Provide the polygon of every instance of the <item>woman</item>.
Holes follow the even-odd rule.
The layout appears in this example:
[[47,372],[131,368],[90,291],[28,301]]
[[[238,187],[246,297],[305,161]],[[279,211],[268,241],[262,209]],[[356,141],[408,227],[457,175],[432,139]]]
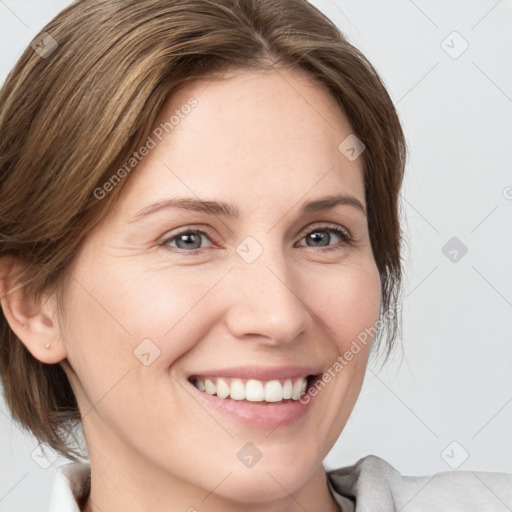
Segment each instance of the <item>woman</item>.
[[[350,467],[327,473],[321,463],[343,429],[358,397],[370,353],[380,347],[389,355],[397,336],[400,280],[400,232],[397,207],[405,160],[405,142],[395,109],[375,70],[321,13],[304,0],[157,0],[153,1],[79,0],[54,19],[19,60],[0,95],[1,156],[0,199],[2,333],[0,367],[6,399],[13,417],[53,449],[75,461],[58,471],[50,511],[77,511],[399,510],[417,493],[416,510],[490,510],[496,502],[477,493],[470,473],[445,473],[423,479],[403,477],[382,459],[370,456]],[[69,437],[78,422],[83,427],[89,462],[83,464]],[[503,496],[512,480],[509,475],[490,474]]]

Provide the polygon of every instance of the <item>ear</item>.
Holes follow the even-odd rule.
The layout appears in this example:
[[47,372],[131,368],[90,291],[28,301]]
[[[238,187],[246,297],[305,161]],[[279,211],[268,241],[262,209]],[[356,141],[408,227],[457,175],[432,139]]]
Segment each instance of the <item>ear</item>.
[[0,258],[0,303],[6,320],[12,330],[35,358],[44,363],[53,364],[66,358],[66,349],[61,336],[60,327],[56,313],[56,301],[54,295],[45,295],[38,301],[27,293],[26,287],[20,285],[19,278],[22,264],[11,256]]

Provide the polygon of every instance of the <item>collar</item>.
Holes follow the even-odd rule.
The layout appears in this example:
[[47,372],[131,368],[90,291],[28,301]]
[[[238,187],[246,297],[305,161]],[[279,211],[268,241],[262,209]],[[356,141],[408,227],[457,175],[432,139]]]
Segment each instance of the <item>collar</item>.
[[90,492],[91,472],[89,463],[82,463],[75,462],[65,464],[57,469],[48,512],[80,512]]

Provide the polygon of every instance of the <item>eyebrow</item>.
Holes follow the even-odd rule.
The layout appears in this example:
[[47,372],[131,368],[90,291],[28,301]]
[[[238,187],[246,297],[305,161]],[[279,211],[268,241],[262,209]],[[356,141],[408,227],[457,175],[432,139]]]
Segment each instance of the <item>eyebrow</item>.
[[[240,210],[235,206],[225,202],[217,201],[200,200],[195,198],[181,198],[177,197],[163,200],[148,206],[140,210],[129,222],[130,224],[159,211],[177,208],[204,213],[211,215],[227,217],[236,219],[240,217]],[[299,211],[304,214],[332,209],[339,205],[344,205],[354,207],[366,215],[366,209],[359,199],[353,196],[344,194],[327,196],[305,203]]]

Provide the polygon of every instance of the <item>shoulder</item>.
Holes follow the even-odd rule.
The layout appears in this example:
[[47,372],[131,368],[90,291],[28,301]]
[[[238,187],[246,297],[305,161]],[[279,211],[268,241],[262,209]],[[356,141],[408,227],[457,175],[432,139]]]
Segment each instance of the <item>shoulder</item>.
[[368,455],[352,465],[327,472],[330,485],[340,495],[350,498],[356,505],[356,512],[367,510],[387,512],[388,511],[397,511],[409,506],[411,510],[435,512],[439,511],[490,512],[504,512],[512,510],[512,474],[488,472],[462,471],[448,471],[426,476],[405,476],[383,459],[374,455]]
[[90,492],[90,475],[91,477],[90,463],[68,463],[61,466],[57,469],[54,481],[50,503],[49,512],[79,512]]

